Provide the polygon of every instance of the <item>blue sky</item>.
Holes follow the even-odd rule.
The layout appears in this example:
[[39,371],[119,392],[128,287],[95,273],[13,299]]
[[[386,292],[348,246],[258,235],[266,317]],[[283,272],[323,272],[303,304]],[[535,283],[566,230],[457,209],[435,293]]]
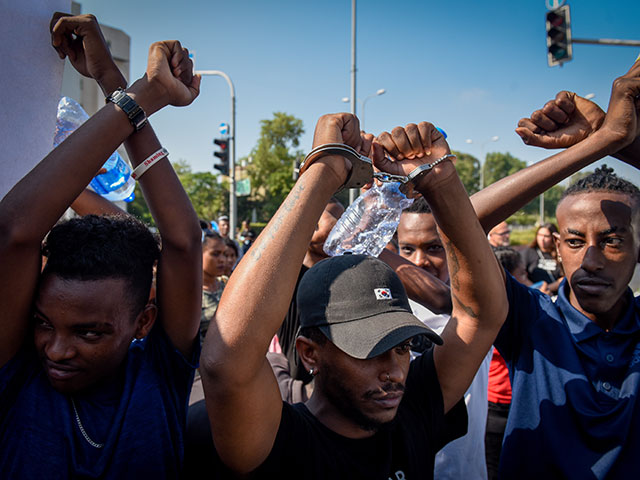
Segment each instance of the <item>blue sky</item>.
[[[594,100],[606,111],[612,80],[626,72],[640,52],[640,48],[587,45],[574,45],[574,59],[561,67],[547,67],[544,18],[547,11],[544,0],[522,0],[507,2],[455,1],[398,1],[359,0],[357,12],[357,96],[360,100],[384,87],[387,93],[367,101],[365,127],[374,134],[411,122],[429,120],[447,131],[451,147],[478,156],[493,151],[508,152],[530,163],[546,157],[546,151],[524,145],[513,131],[519,119],[530,114],[563,89],[596,94]],[[248,155],[258,139],[261,119],[271,118],[274,111],[282,111],[303,119],[305,131],[300,148],[310,150],[314,123],[321,114],[350,109],[341,99],[350,94],[351,0],[297,1],[265,1],[251,0],[170,2],[162,0],[86,0],[82,2],[83,13],[94,13],[102,23],[124,30],[131,38],[131,75],[135,79],[144,73],[148,46],[155,40],[177,39],[196,52],[196,69],[224,70],[235,83],[237,99],[237,158]],[[222,78],[204,78],[201,95],[190,108],[167,108],[152,118],[155,129],[174,160],[185,159],[195,171],[211,170],[214,160],[212,139],[218,136],[218,124],[230,121],[228,86]],[[574,0],[570,2],[574,37],[640,39],[637,21],[640,16],[639,0],[616,1]],[[606,162],[640,185],[640,173],[611,158]],[[486,143],[492,136],[500,136],[498,143]]]

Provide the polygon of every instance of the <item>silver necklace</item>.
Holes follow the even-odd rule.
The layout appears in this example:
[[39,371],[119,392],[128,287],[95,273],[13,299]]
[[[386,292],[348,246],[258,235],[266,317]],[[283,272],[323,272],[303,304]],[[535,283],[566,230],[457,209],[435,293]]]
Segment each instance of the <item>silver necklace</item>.
[[88,443],[93,447],[99,449],[104,447],[104,444],[95,442],[89,437],[84,428],[80,419],[75,403],[73,398],[71,397],[71,401],[73,409],[75,414],[75,418],[78,426],[83,436]]

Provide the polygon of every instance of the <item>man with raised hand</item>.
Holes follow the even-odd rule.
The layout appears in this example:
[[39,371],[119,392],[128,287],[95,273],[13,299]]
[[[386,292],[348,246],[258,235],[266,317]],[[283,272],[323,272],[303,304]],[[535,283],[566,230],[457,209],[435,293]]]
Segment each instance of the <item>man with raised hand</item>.
[[[406,175],[422,165],[434,164],[433,168],[417,178],[415,188],[428,199],[441,229],[451,271],[453,304],[452,319],[440,338],[411,315],[406,295],[397,276],[382,262],[370,257],[346,255],[323,260],[310,269],[300,283],[298,298],[301,332],[296,345],[305,368],[316,377],[316,387],[308,403],[290,406],[281,400],[276,380],[264,355],[286,311],[312,233],[327,201],[349,176],[350,162],[337,154],[320,157],[309,166],[232,277],[205,340],[201,359],[206,398],[215,446],[223,462],[238,474],[253,472],[260,478],[431,478],[435,453],[448,441],[465,432],[466,422],[462,397],[498,331],[506,313],[502,272],[492,253],[452,163],[448,160],[449,148],[441,134],[430,124],[421,122],[411,155],[394,155],[395,161],[383,159],[381,145],[373,145],[373,160],[381,170]],[[360,137],[357,119],[349,113],[323,116],[317,124],[313,145],[346,144],[368,154],[370,145]],[[409,365],[410,338],[425,333],[438,345]],[[482,274],[484,282],[472,282],[472,278]]]
[[[146,74],[124,91],[116,90],[127,85],[111,58],[94,16],[71,17],[56,13],[52,21],[52,42],[62,59],[66,56],[81,74],[95,78],[110,98],[106,105],[48,155],[11,190],[0,203],[0,393],[0,472],[8,478],[177,478],[181,468],[186,407],[198,353],[197,335],[200,312],[201,269],[200,228],[192,206],[145,117],[168,105],[189,105],[198,95],[200,79],[192,76],[188,52],[176,41],[157,42],[150,47]],[[53,226],[70,204],[77,198],[111,153],[125,140],[133,164],[140,183],[162,238],[162,251],[147,227],[131,217],[87,216]],[[148,303],[154,261],[158,260],[156,302]],[[48,260],[41,274],[41,244],[48,232],[44,248]]]
[[[556,212],[559,231],[555,239],[566,277],[559,290],[557,302],[507,277],[507,290],[510,312],[495,344],[509,365],[513,395],[504,441],[499,474],[500,478],[637,478],[640,474],[637,452],[640,447],[640,431],[636,428],[639,411],[640,377],[640,333],[639,302],[628,287],[638,262],[640,250],[640,192],[636,186],[617,177],[610,169],[603,167],[566,190]],[[551,148],[570,148],[505,180],[515,195],[519,182],[529,180],[529,192],[552,180],[556,182],[605,155],[613,155],[636,167],[640,165],[640,104],[640,62],[636,62],[627,74],[615,80],[606,116],[591,102],[568,92],[560,92],[555,99],[519,123],[517,132],[526,143]]]

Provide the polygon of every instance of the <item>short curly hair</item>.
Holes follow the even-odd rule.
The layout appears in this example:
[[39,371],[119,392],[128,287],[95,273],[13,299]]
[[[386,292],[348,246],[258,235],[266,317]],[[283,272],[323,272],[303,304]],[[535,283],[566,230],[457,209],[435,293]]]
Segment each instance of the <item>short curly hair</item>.
[[402,212],[406,213],[431,214],[432,212],[430,207],[424,197],[421,196],[414,200],[414,202],[407,208]]
[[518,266],[524,264],[520,255],[514,248],[507,246],[501,246],[497,247],[491,247],[496,257],[504,269],[508,272],[512,274],[518,267]]
[[640,200],[640,191],[636,185],[624,179],[619,177],[615,174],[613,169],[604,165],[597,169],[591,174],[579,180],[564,191],[561,200],[569,196],[590,192],[607,191],[605,192],[619,193],[629,195],[636,202]]
[[54,275],[64,279],[90,281],[111,278],[124,278],[128,283],[132,308],[139,312],[147,304],[153,277],[153,266],[158,259],[160,251],[158,239],[153,235],[144,223],[129,215],[88,215],[62,222],[54,227],[48,235],[43,246],[43,254],[48,258],[42,275]]

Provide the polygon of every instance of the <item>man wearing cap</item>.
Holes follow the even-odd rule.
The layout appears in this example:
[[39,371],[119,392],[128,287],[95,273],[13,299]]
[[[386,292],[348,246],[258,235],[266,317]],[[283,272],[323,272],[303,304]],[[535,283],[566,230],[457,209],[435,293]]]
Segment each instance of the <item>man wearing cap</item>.
[[[401,129],[402,141],[414,146],[410,155],[390,150],[393,160],[384,158],[381,146],[361,137],[357,118],[349,113],[321,116],[314,134],[314,152],[324,144],[345,144],[362,153],[370,154],[377,168],[392,174],[408,175],[417,168],[426,173],[415,178],[413,187],[428,200],[441,229],[451,273],[452,319],[440,338],[411,314],[404,288],[392,269],[376,259],[360,256],[334,257],[317,263],[301,280],[298,296],[301,330],[296,344],[304,366],[315,378],[316,386],[309,402],[290,405],[283,402],[265,352],[287,309],[310,238],[327,201],[335,191],[349,181],[354,159],[333,153],[314,156],[288,196],[231,278],[204,344],[201,363],[207,405],[215,446],[222,461],[237,474],[253,473],[257,478],[352,478],[409,479],[433,477],[434,455],[444,444],[466,432],[466,417],[462,397],[507,314],[502,272],[490,248],[452,163],[448,144],[434,126],[425,122]],[[424,334],[438,345],[410,364],[410,340]],[[483,282],[472,282],[473,276],[482,276]]]

